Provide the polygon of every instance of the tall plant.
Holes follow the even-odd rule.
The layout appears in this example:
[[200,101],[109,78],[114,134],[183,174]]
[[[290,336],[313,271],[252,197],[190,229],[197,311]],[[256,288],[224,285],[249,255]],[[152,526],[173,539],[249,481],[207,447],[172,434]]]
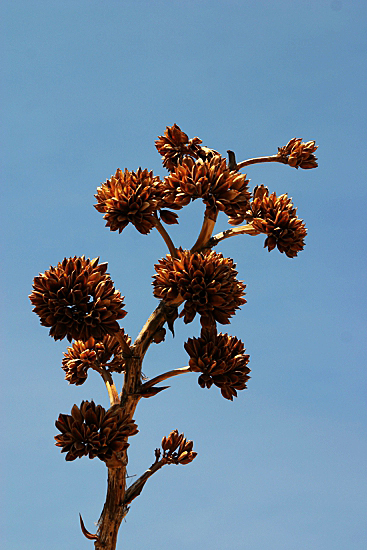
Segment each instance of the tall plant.
[[[155,143],[169,174],[162,179],[146,169],[138,168],[137,172],[120,169],[97,189],[95,209],[102,214],[110,230],[121,232],[130,223],[144,235],[156,228],[167,245],[169,253],[154,266],[153,293],[159,303],[133,342],[118,322],[125,317],[124,298],[115,287],[105,263],[76,256],[67,258],[35,278],[30,299],[42,325],[50,329],[49,334],[56,340],[67,338],[71,345],[64,354],[62,368],[69,384],[83,385],[92,369],[100,375],[107,389],[110,405],[108,409],[89,401],[73,406],[70,414],[60,414],[55,426],[60,433],[54,438],[68,462],[84,456],[101,459],[108,469],[108,484],[106,500],[99,520],[96,535],[88,532],[80,516],[82,531],[87,538],[93,540],[96,549],[112,550],[116,548],[118,530],[134,499],[139,496],[148,478],[167,464],[188,464],[197,457],[192,442],[176,429],[162,439],[160,449],[154,450],[154,462],[135,482],[126,486],[129,439],[139,431],[133,417],[140,399],[154,396],[168,387],[158,385],[171,377],[187,373],[199,373],[198,382],[202,388],[218,387],[223,397],[232,401],[239,391],[246,389],[249,378],[249,357],[241,340],[226,333],[218,332],[218,325],[228,325],[233,315],[245,302],[245,284],[237,278],[236,263],[216,250],[222,240],[239,235],[266,235],[264,246],[270,251],[276,248],[292,259],[305,247],[306,228],[291,200],[286,194],[278,196],[263,185],[257,186],[250,192],[248,178],[240,170],[254,163],[277,162],[297,168],[309,169],[317,167],[315,141],[304,143],[298,138],[292,139],[274,155],[250,159],[237,163],[234,151],[228,151],[228,160],[215,150],[203,146],[198,136],[191,139],[174,123]],[[188,356],[188,365],[157,374],[151,380],[142,376],[143,359],[151,344],[164,342],[166,327],[173,333],[178,318],[189,324],[197,314],[200,318],[201,333],[183,343]],[[165,226],[178,223],[178,211],[200,198],[205,206],[203,223],[196,241],[188,251],[174,244]],[[222,211],[228,216],[229,228],[213,235],[218,214]],[[118,392],[115,381],[119,373],[123,376],[122,391]]]

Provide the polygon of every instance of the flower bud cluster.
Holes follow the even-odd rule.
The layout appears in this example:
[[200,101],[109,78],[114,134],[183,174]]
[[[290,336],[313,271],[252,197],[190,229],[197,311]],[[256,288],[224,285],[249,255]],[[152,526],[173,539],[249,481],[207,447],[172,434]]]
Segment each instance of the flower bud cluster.
[[318,146],[316,146],[315,141],[302,142],[302,138],[294,138],[289,141],[287,145],[280,148],[278,148],[278,155],[283,158],[284,162],[295,168],[312,169],[318,166],[316,157],[313,153],[317,150]]
[[218,322],[222,324],[229,324],[229,319],[241,305],[245,304],[244,293],[245,285],[236,278],[237,273],[233,260],[213,251],[202,253],[179,249],[175,259],[168,255],[155,265],[156,274],[153,283],[155,296],[170,305],[184,302],[184,306],[180,316],[184,318],[184,323],[190,323],[198,312],[202,326],[212,326]]
[[250,371],[248,364],[250,356],[245,353],[244,345],[241,340],[227,334],[217,333],[216,329],[202,329],[200,338],[189,338],[184,345],[185,349],[190,357],[189,364],[192,371],[203,373],[199,376],[198,383],[203,388],[210,388],[213,384],[220,388],[223,397],[232,401],[233,397],[237,397],[237,390],[242,390],[247,388],[246,384],[250,377],[249,375]]
[[120,234],[124,228],[131,222],[141,234],[148,234],[155,224],[155,215],[161,204],[159,187],[160,181],[159,177],[155,177],[152,172],[139,168],[136,172],[125,169],[125,171],[118,169],[113,177],[98,187],[96,196],[97,201],[95,207],[98,211],[105,214],[106,225],[112,231],[118,230]]
[[167,463],[178,464],[187,464],[193,461],[197,454],[197,453],[193,451],[193,441],[188,441],[184,438],[184,434],[179,434],[177,429],[171,432],[167,437],[163,437],[162,440],[163,457]]
[[219,211],[223,211],[230,217],[234,217],[243,212],[248,208],[250,197],[246,175],[228,169],[225,159],[218,154],[209,159],[204,160],[200,159],[195,161],[190,157],[185,158],[165,180],[162,185],[162,196],[165,204],[170,208],[179,209],[196,199],[201,198],[207,207],[207,215],[215,220]]
[[186,157],[197,159],[200,157],[205,157],[205,153],[200,145],[203,141],[197,137],[189,140],[187,134],[183,132],[177,124],[170,127],[167,126],[163,136],[159,136],[157,141],[155,143],[157,149],[163,158],[163,166],[172,172],[182,161]]
[[280,252],[285,253],[288,257],[293,258],[303,249],[305,244],[304,240],[307,234],[307,230],[303,222],[296,214],[297,209],[294,206],[291,199],[286,194],[280,195],[278,198],[275,193],[270,194],[267,188],[262,185],[254,189],[253,198],[250,210],[247,212],[246,219],[258,233],[263,233],[267,235],[264,245],[270,251],[277,247]]
[[55,436],[56,446],[61,447],[61,452],[66,452],[66,460],[71,461],[86,455],[91,459],[97,457],[108,465],[118,463],[121,453],[127,449],[129,445],[127,438],[139,432],[134,421],[124,414],[122,409],[119,405],[115,405],[106,411],[101,405],[95,405],[94,401],[83,401],[80,406],[74,405],[71,411],[71,415],[61,414],[55,424],[61,435]]
[[123,308],[123,296],[115,289],[114,284],[107,272],[107,263],[98,264],[99,258],[91,260],[75,256],[71,258],[66,258],[55,267],[51,267],[44,273],[34,278],[33,289],[30,299],[34,307],[33,311],[40,316],[42,326],[50,327],[50,335],[56,340],[60,340],[66,337],[70,342],[72,339],[85,341],[92,337],[100,341],[106,334],[115,335],[120,329],[117,320],[124,318],[127,312]]
[[[67,352],[64,352],[64,357],[62,361],[62,367],[66,374],[65,379],[71,384],[80,385],[84,383],[87,378],[89,368],[96,368],[96,371],[102,367],[108,371],[122,373],[125,363],[120,345],[113,336],[105,335],[102,341],[97,341],[92,337],[85,342],[78,340],[74,341],[72,346],[67,348]],[[124,329],[119,332],[129,346],[132,340],[124,333]],[[112,362],[108,363],[112,356],[113,356]]]

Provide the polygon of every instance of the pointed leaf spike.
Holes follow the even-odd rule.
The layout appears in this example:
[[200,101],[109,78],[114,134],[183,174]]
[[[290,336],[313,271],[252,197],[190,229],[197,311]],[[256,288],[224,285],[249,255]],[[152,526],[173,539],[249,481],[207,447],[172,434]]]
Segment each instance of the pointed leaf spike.
[[91,540],[98,540],[98,536],[94,534],[94,535],[89,532],[85,527],[81,514],[79,512],[80,524],[83,535],[88,539]]

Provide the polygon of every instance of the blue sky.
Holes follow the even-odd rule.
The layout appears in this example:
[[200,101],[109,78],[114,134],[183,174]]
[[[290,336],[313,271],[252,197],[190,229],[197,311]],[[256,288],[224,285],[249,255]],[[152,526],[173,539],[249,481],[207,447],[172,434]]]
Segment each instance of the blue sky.
[[[318,141],[319,168],[308,172],[276,164],[251,166],[247,172],[252,186],[263,183],[272,191],[290,194],[308,228],[307,245],[295,260],[263,249],[263,237],[242,236],[222,242],[217,250],[235,259],[241,280],[247,284],[247,301],[227,331],[243,340],[251,357],[252,380],[233,403],[223,399],[217,389],[201,390],[194,374],[172,379],[171,389],[139,404],[135,417],[141,432],[131,440],[128,474],[138,477],[153,461],[162,436],[177,428],[195,442],[198,458],[186,467],[166,467],[150,479],[120,529],[119,548],[163,550],[170,548],[257,550],[363,550],[366,546],[366,405],[365,401],[366,329],[366,167],[366,3],[361,1],[166,1],[5,1],[2,8],[3,46],[2,125],[4,129],[2,173],[2,362],[3,474],[2,548],[9,550],[79,550],[93,547],[80,533],[78,512],[92,533],[105,499],[106,471],[102,462],[85,458],[68,464],[53,443],[54,422],[60,412],[69,413],[73,404],[90,398],[108,407],[107,395],[101,381],[93,373],[82,387],[67,386],[60,364],[66,342],[54,343],[31,310],[28,298],[34,276],[66,257],[83,254],[109,262],[109,273],[125,298],[128,314],[122,324],[134,338],[157,303],[151,292],[152,267],[167,251],[158,233],[142,236],[130,226],[120,235],[110,232],[93,206],[96,187],[119,168],[134,170],[139,166],[166,175],[153,141],[175,122],[191,137],[199,136],[205,144],[223,153],[232,148],[238,160],[273,153],[295,136]],[[187,326],[176,322],[176,336],[150,350],[142,369],[149,376],[188,364],[182,342],[200,332],[198,320]],[[203,206],[195,203],[182,211],[179,225],[170,228],[176,246],[191,247],[201,225]],[[219,217],[217,231],[227,228],[225,218]]]

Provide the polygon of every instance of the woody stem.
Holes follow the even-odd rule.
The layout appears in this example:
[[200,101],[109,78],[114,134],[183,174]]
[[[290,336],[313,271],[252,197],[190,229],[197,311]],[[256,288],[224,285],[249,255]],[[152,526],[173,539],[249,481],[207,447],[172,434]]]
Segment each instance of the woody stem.
[[[108,483],[106,500],[98,523],[97,536],[95,543],[95,550],[115,550],[119,528],[126,511],[124,504],[126,488],[126,467],[128,460],[126,449],[122,454],[121,467],[115,468],[108,468]],[[162,303],[160,303],[145,324],[136,340],[129,350],[129,357],[126,358],[124,386],[123,386],[120,404],[128,418],[132,419],[137,405],[140,398],[139,391],[141,384],[141,373],[143,357],[151,342],[154,334],[158,329],[162,327],[165,321],[164,308]]]
[[124,514],[125,516],[128,510],[127,507],[131,502],[133,500],[140,494],[146,482],[152,475],[166,464],[166,459],[162,459],[157,461],[151,465],[149,469],[143,474],[127,489],[125,493],[124,506]]
[[184,373],[191,372],[191,370],[189,366],[185,366],[185,367],[180,368],[169,371],[161,374],[144,383],[141,388],[144,389],[149,388],[167,379]]
[[120,399],[117,392],[111,373],[103,366],[99,364],[95,364],[91,366],[92,369],[97,371],[101,376],[106,386],[107,391],[109,396],[110,404],[112,406],[120,402]]
[[259,157],[253,158],[237,163],[237,169],[239,170],[249,165],[257,164],[260,163],[275,162],[279,162],[285,164],[287,164],[287,159],[277,154],[277,155]]
[[155,226],[165,242],[167,246],[172,257],[177,257],[176,249],[168,233],[159,220],[157,214],[155,214],[154,218],[154,222]]
[[216,222],[218,211],[216,211],[214,215],[211,211],[211,215],[209,218],[209,209],[207,208],[204,214],[204,218],[200,233],[198,237],[196,242],[191,249],[191,253],[197,251],[203,248],[203,244],[207,242],[210,238],[212,234]]
[[252,236],[255,236],[261,233],[253,228],[252,224],[247,224],[245,225],[229,229],[226,230],[210,238],[208,242],[203,245],[203,248],[211,248],[216,245],[221,241],[236,235],[244,234],[248,234]]
[[120,399],[114,383],[113,382],[111,374],[109,372],[105,371],[105,372],[102,376],[105,382],[109,397],[111,406],[119,403]]
[[123,330],[120,330],[120,331],[114,334],[114,337],[120,346],[122,350],[123,355],[126,357],[130,357],[131,355],[131,349],[129,345],[125,339]]

